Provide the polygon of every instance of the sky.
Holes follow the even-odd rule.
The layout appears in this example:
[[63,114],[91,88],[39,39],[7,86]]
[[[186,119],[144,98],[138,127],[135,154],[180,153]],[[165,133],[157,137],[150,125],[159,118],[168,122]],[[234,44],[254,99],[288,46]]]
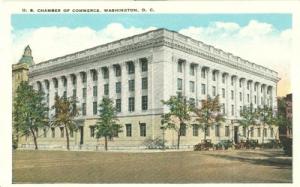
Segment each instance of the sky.
[[75,14],[14,14],[11,18],[13,53],[14,63],[19,60],[26,45],[28,45],[32,48],[34,60],[37,63],[50,59],[123,38],[158,28],[167,28],[201,41],[205,43],[216,47],[252,62],[265,66],[278,72],[281,79],[278,84],[278,95],[283,96],[291,92],[290,77],[291,52],[292,30],[292,18],[291,14]]

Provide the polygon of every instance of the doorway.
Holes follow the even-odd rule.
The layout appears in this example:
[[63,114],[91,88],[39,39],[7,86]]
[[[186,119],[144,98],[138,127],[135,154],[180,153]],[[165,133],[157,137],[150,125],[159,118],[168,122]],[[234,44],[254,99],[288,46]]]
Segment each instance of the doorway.
[[238,142],[238,133],[239,127],[238,126],[234,126],[234,143],[237,144]]
[[84,131],[83,126],[81,126],[79,127],[80,137],[80,144],[81,146],[84,142],[84,136],[83,138],[84,134]]

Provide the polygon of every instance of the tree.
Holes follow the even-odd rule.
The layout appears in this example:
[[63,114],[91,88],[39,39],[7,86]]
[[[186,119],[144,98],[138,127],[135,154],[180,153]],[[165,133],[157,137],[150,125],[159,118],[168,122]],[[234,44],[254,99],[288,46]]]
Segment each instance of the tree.
[[41,91],[37,91],[33,89],[33,87],[29,85],[27,81],[22,81],[18,87],[16,92],[16,96],[14,99],[14,107],[13,116],[15,132],[17,133],[17,136],[28,136],[32,135],[34,142],[36,151],[38,149],[37,138],[37,132],[39,128],[44,128],[47,124],[47,114],[48,108],[44,100],[44,95]]
[[259,107],[257,111],[258,116],[258,120],[259,120],[263,127],[262,142],[263,145],[264,143],[264,130],[266,125],[268,126],[275,125],[277,124],[277,120],[275,116],[274,117],[272,108],[265,105],[261,108]]
[[201,108],[198,104],[198,107],[195,107],[194,110],[193,110],[196,116],[197,125],[203,129],[204,131],[204,140],[206,140],[206,133],[208,128],[215,124],[221,125],[219,124],[224,121],[226,120],[224,118],[220,111],[221,107],[220,103],[219,102],[219,96],[216,96],[213,100],[212,98],[208,96],[207,99],[208,100],[202,100],[201,103]]
[[186,102],[186,98],[179,96],[171,96],[169,100],[166,101],[162,100],[161,102],[165,105],[169,107],[169,113],[164,114],[161,116],[162,120],[161,121],[162,125],[161,129],[172,129],[176,131],[177,135],[177,149],[179,149],[180,143],[180,139],[181,133],[185,125],[186,127],[187,125],[187,121],[190,120],[190,116],[191,108],[190,104]]
[[55,113],[52,120],[51,125],[51,126],[58,127],[63,126],[65,130],[66,134],[67,148],[67,150],[70,150],[69,143],[69,133],[70,131],[74,131],[76,128],[76,124],[74,118],[78,115],[79,111],[79,110],[76,106],[76,102],[77,102],[75,97],[68,97],[70,98],[64,97],[65,96],[60,97],[56,95],[55,100],[55,102],[52,108],[53,109],[55,110]]
[[95,126],[96,133],[96,137],[97,139],[103,137],[105,138],[105,149],[107,152],[108,148],[108,138],[111,139],[112,139],[115,134],[121,132],[122,132],[122,126],[118,124],[117,123],[118,120],[116,114],[116,110],[114,106],[113,105],[113,101],[110,99],[106,97],[105,96],[102,100],[102,103],[99,104],[100,109],[99,110],[99,118]]
[[244,106],[242,111],[240,115],[242,119],[238,120],[240,125],[241,127],[242,125],[242,127],[247,129],[247,142],[249,139],[249,134],[250,132],[249,127],[256,124],[257,122],[257,114],[253,109],[253,105],[251,102],[250,106]]

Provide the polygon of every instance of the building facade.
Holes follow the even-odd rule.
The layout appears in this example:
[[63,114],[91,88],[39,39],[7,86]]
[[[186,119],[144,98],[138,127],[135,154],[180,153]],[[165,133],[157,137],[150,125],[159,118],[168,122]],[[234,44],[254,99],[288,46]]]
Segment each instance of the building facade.
[[[173,31],[158,29],[71,54],[42,62],[30,67],[29,74],[30,83],[38,90],[42,90],[45,94],[45,98],[50,106],[54,105],[54,95],[76,96],[79,101],[78,105],[82,108],[80,114],[77,118],[78,131],[71,133],[71,145],[75,148],[79,146],[88,149],[94,149],[96,145],[103,145],[103,139],[95,139],[94,126],[98,117],[97,107],[103,96],[107,96],[114,100],[118,113],[119,122],[123,127],[123,132],[118,134],[109,143],[110,147],[127,149],[142,147],[146,138],[164,137],[167,146],[172,147],[176,145],[177,135],[171,129],[164,132],[160,129],[161,123],[161,114],[168,112],[168,108],[162,105],[161,100],[166,100],[175,95],[180,94],[184,95],[192,102],[198,102],[208,96],[214,97],[219,95],[220,101],[226,120],[221,126],[212,126],[207,133],[207,138],[216,143],[221,140],[229,139],[237,142],[246,137],[246,131],[236,122],[240,117],[240,112],[243,106],[249,106],[251,102],[255,108],[265,105],[277,109],[276,91],[279,78],[277,72],[253,63],[219,49]],[[42,145],[56,147],[65,146],[64,129],[62,128],[40,130],[38,143]],[[204,136],[203,132],[195,127],[192,120],[181,136],[181,147],[191,147],[200,142]],[[261,141],[262,132],[266,135],[265,140],[276,138],[277,129],[273,127],[264,128],[252,127],[250,138]],[[50,110],[49,117],[53,115],[54,110]],[[29,143],[29,139],[23,146]]]

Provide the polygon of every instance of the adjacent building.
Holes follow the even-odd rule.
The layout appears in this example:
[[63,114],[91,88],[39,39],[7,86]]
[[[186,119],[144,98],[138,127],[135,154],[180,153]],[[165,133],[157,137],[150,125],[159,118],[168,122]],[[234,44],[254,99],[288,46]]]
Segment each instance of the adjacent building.
[[[265,105],[271,106],[275,111],[277,107],[277,91],[278,73],[262,66],[248,61],[232,54],[176,32],[164,29],[158,29],[74,53],[32,65],[29,69],[29,80],[36,90],[42,90],[45,94],[45,99],[51,107],[54,103],[54,95],[77,96],[81,110],[80,114],[77,118],[78,131],[71,132],[71,145],[74,149],[79,147],[94,150],[96,145],[103,144],[103,140],[95,139],[95,124],[98,117],[98,105],[102,97],[107,96],[114,100],[118,114],[119,122],[123,127],[123,132],[115,135],[109,144],[111,148],[126,149],[143,147],[143,142],[148,138],[164,137],[167,141],[165,145],[172,147],[176,145],[177,137],[176,133],[171,130],[164,132],[160,129],[162,114],[168,112],[168,108],[162,105],[161,100],[167,100],[171,96],[179,94],[186,96],[190,101],[195,103],[207,98],[208,95],[212,97],[219,95],[223,113],[226,117],[226,121],[221,125],[212,126],[207,132],[207,138],[215,143],[221,140],[229,139],[237,142],[246,137],[246,131],[236,122],[240,117],[240,112],[243,106],[248,106],[252,103],[255,108]],[[56,147],[65,146],[65,136],[63,127],[58,128],[39,129],[39,144],[46,147]],[[193,121],[182,130],[181,147],[191,147],[202,140],[204,136],[203,131],[192,125]],[[275,139],[278,129],[274,127],[261,128],[256,126],[251,128],[250,138],[260,141],[263,132],[266,140]],[[32,143],[28,139],[22,146],[27,146]],[[49,117],[53,115],[54,110],[50,110]]]

